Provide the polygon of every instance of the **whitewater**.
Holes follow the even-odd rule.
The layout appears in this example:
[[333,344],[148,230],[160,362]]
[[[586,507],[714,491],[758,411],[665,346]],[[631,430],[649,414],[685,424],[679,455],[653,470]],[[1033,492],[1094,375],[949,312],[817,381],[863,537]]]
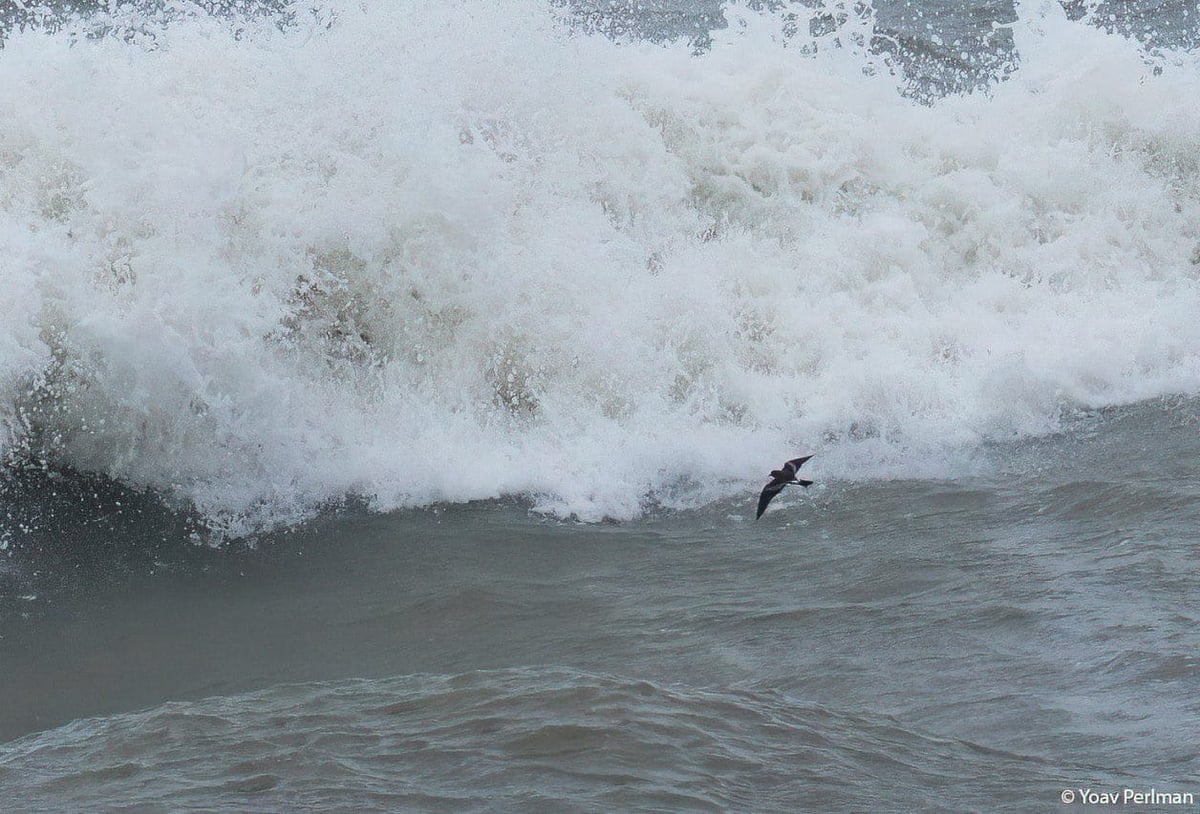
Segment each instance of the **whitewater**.
[[732,5],[706,49],[581,32],[557,6],[523,0],[510,3],[330,3],[290,21],[215,18],[182,4],[161,22],[126,9],[67,23],[56,33],[10,30],[0,57],[0,448],[10,468],[36,466],[99,474],[195,511],[220,539],[294,523],[349,495],[382,510],[522,495],[541,513],[586,520],[635,518],[656,507],[686,509],[745,492],[775,460],[806,451],[819,479],[954,477],[990,468],[989,444],[1051,435],[1080,413],[1200,389],[1200,107],[1200,68],[1193,53],[1146,46],[1067,18],[1056,4],[1025,3],[996,32],[1016,44],[1013,72],[976,92],[924,103],[905,93],[903,71],[867,47],[871,18],[842,13],[840,27],[797,27],[790,17]]

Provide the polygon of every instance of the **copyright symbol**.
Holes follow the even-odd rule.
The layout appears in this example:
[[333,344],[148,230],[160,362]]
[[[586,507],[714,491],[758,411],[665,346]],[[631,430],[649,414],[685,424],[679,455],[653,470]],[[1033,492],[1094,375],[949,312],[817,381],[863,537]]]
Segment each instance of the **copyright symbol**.
[[1070,789],[1064,789],[1061,793],[1060,797],[1063,803],[1068,804],[1073,803],[1075,799],[1075,792]]

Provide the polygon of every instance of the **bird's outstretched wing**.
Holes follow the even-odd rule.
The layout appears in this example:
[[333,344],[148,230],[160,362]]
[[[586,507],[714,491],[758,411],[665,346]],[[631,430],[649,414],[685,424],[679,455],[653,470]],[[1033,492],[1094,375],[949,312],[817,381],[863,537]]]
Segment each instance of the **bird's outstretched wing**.
[[784,468],[790,471],[793,477],[803,464],[813,457],[813,455],[808,455],[802,457],[790,460],[785,463]]
[[775,496],[781,492],[786,484],[786,481],[778,480],[774,480],[765,486],[759,497],[756,519],[760,518],[771,501]]

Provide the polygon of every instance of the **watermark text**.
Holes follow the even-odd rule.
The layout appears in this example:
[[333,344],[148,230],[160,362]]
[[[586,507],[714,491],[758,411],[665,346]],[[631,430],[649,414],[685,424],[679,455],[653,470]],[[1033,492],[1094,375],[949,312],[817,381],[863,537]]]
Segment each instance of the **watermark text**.
[[1068,804],[1101,806],[1106,805],[1196,805],[1196,795],[1192,792],[1165,791],[1154,788],[1144,789],[1121,788],[1117,789],[1080,788],[1064,788],[1060,795],[1061,802]]

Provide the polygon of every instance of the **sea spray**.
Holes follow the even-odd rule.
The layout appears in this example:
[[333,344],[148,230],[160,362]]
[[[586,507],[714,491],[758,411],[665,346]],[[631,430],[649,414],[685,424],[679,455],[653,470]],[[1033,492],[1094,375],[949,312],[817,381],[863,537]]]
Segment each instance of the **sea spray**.
[[291,26],[184,15],[132,36],[12,33],[0,55],[0,407],[5,454],[104,475],[193,506],[214,530],[231,535],[298,521],[342,494],[362,495],[379,509],[522,494],[544,512],[587,519],[636,517],[651,501],[682,508],[743,491],[783,454],[812,451],[821,478],[948,476],[969,466],[981,444],[1054,432],[1066,413],[1200,388],[1198,147],[1200,71],[1189,53],[1145,54],[1134,42],[1023,4],[1013,25],[1021,67],[989,91],[920,105],[858,35],[796,25],[796,18],[733,6],[706,51],[581,34],[562,24],[557,7],[533,1],[501,4],[335,3]]

